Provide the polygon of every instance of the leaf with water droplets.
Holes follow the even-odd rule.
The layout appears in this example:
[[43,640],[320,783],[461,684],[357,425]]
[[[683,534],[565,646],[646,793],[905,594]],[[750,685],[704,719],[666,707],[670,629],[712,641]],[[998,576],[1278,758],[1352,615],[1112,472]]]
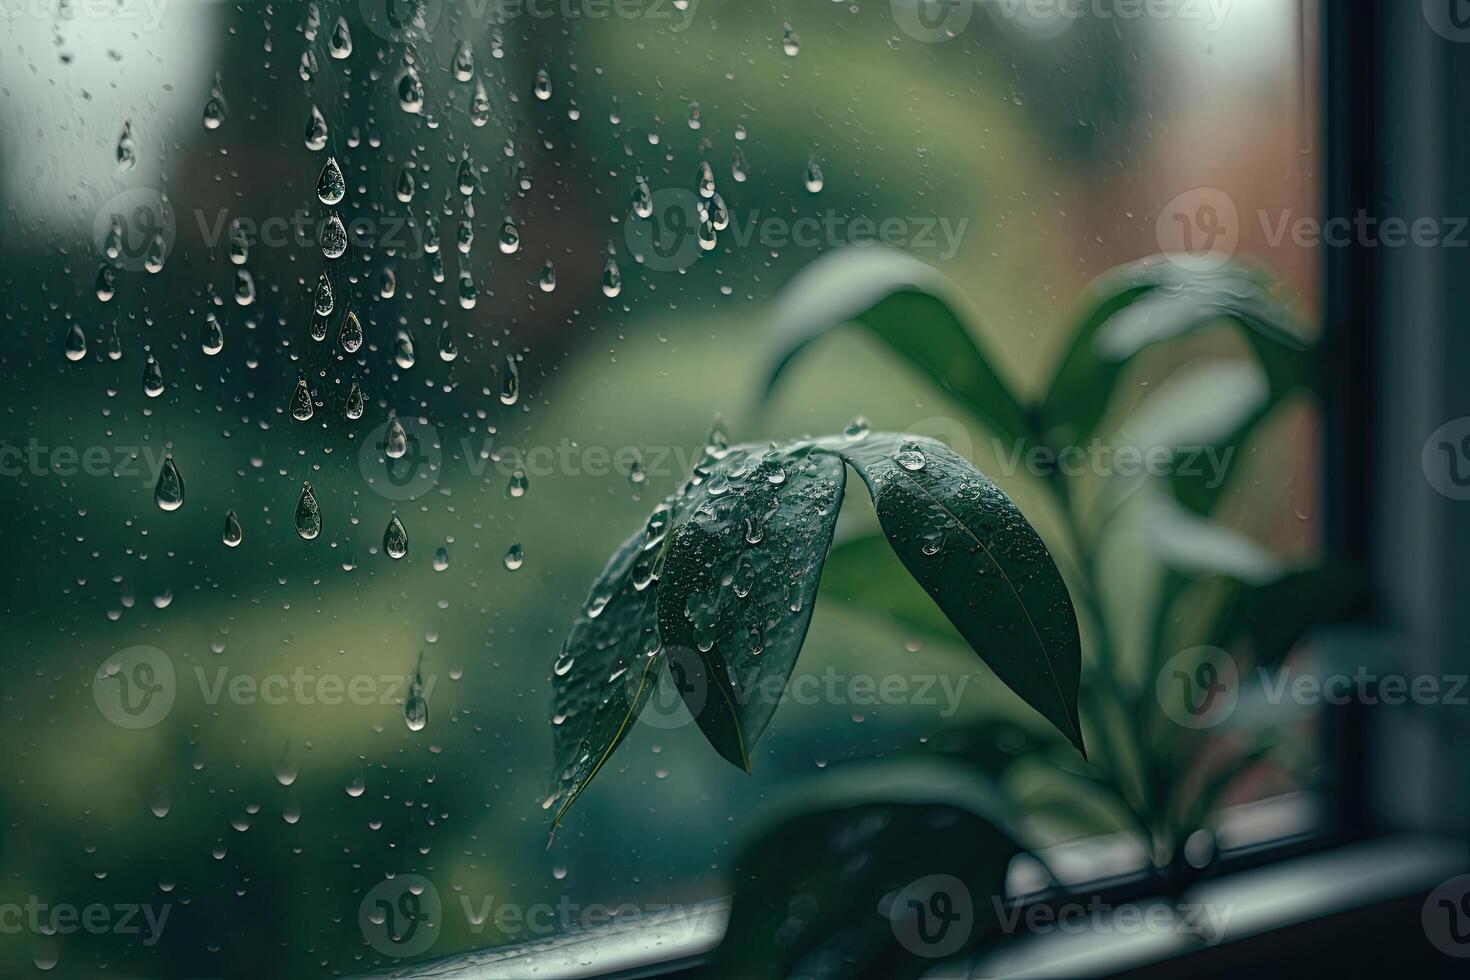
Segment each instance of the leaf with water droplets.
[[828,553],[846,482],[846,466],[836,454],[801,444],[769,453],[755,447],[735,447],[704,467],[710,475],[687,494],[684,506],[689,518],[672,532],[658,591],[658,625],[671,665],[677,662],[683,673],[679,687],[689,710],[716,750],[736,767],[750,771],[750,750],[766,729],[781,699],[809,628],[821,572]]
[[857,443],[835,439],[831,445],[855,468],[870,490],[884,534],[907,569],[933,599],[973,649],[1009,687],[1085,753],[1078,714],[1081,653],[1078,626],[1069,593],[1042,540],[1011,500],[972,464],[938,441],[876,433]]

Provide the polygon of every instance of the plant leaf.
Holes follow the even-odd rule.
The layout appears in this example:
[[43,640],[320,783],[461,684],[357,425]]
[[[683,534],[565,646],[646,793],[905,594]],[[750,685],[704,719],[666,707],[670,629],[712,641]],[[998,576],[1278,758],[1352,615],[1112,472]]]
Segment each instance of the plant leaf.
[[1008,440],[1025,439],[1031,431],[1028,416],[966,325],[972,318],[963,311],[958,286],[933,267],[905,253],[882,246],[865,246],[832,251],[806,267],[783,291],[774,314],[775,353],[766,391],[772,390],[785,370],[808,345],[844,324],[855,323],[865,327]]
[[648,653],[659,650],[654,615],[655,589],[651,583],[652,568],[674,515],[675,498],[671,498],[656,510],[648,525],[623,543],[595,582],[553,668],[552,726],[556,772],[556,789],[548,805],[559,800],[554,827],[626,735],[658,679],[662,658]]
[[858,442],[831,442],[868,485],[884,533],[899,558],[967,641],[1005,684],[1055,726],[1085,755],[1077,706],[1081,656],[1077,619],[1067,588],[1043,542],[1012,501],[974,466],[938,441],[876,434]]
[[1159,256],[1107,272],[1089,287],[1086,314],[1073,333],[1071,345],[1054,374],[1040,410],[1041,428],[1052,447],[1079,445],[1093,434],[1105,413],[1128,361],[1147,347],[1225,320],[1244,328],[1244,334],[1266,370],[1273,392],[1280,393],[1310,378],[1301,350],[1306,346],[1288,310],[1271,296],[1269,282],[1236,266],[1210,272],[1191,272]]
[[809,627],[818,588],[844,492],[847,470],[841,458],[804,443],[766,453],[753,447],[734,447],[713,463],[687,503],[688,520],[673,532],[659,584],[657,610],[659,630],[672,667],[679,664],[684,675],[679,688],[689,709],[717,752],[748,773],[750,750],[765,731],[781,699]]
[[1187,510],[1171,497],[1151,488],[1145,488],[1144,505],[1148,542],[1157,559],[1168,569],[1192,575],[1220,575],[1250,584],[1266,583],[1282,575],[1282,566],[1278,559],[1266,549],[1239,532],[1201,517]]
[[[935,761],[907,759],[855,765],[825,774],[818,788],[746,845],[736,863],[736,880],[727,932],[711,963],[712,976],[745,980],[780,980],[795,976],[920,977],[946,958],[972,951],[1000,927],[996,899],[1004,899],[1008,866],[1022,849],[1001,818],[998,798],[976,782],[974,774]],[[929,913],[924,935],[918,931],[920,912]],[[936,930],[935,912],[950,920]]]

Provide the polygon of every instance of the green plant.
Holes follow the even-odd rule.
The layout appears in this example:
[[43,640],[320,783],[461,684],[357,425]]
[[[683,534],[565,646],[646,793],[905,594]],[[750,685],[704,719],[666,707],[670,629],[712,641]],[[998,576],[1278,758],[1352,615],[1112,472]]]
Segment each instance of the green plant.
[[966,460],[936,441],[852,429],[842,435],[775,446],[730,446],[716,433],[685,486],[658,506],[644,528],[625,541],[598,579],[553,668],[553,726],[558,768],[557,821],[623,740],[667,663],[680,672],[680,692],[702,732],[725,759],[749,772],[750,749],[766,730],[804,641],[851,466],[872,496],[887,543],[962,635],[1003,681],[1057,728],[1079,752],[1083,747],[1077,703],[1081,656],[1076,617],[1063,580],[1041,540],[1009,498]]
[[[1000,780],[1018,763],[1040,764],[1082,793],[1099,797],[1142,837],[1157,866],[1167,870],[1231,784],[1273,750],[1274,736],[1261,735],[1221,759],[1208,732],[1171,723],[1155,681],[1173,651],[1195,646],[1227,650],[1240,671],[1277,668],[1308,627],[1346,611],[1359,593],[1356,573],[1342,566],[1290,568],[1245,536],[1212,519],[1239,449],[1292,394],[1315,387],[1313,352],[1265,277],[1237,267],[1196,271],[1159,257],[1110,271],[1091,287],[1065,353],[1039,400],[1022,402],[982,349],[956,287],[932,267],[884,247],[836,252],[813,264],[788,287],[777,312],[770,389],[809,344],[844,324],[864,327],[1019,453],[1056,454],[1094,438],[1132,361],[1151,347],[1217,326],[1230,326],[1243,336],[1255,361],[1219,360],[1160,390],[1127,421],[1140,446],[1218,448],[1227,470],[1210,480],[1174,467],[1168,479],[1109,475],[1087,506],[1063,468],[1053,467],[1038,477],[1059,514],[1069,584],[1090,629],[1083,706],[1093,757],[1084,761],[1047,730],[996,721],[946,738],[939,748],[972,760]],[[1128,597],[1143,606],[1146,634],[1140,656],[1121,656],[1117,611],[1104,598],[1100,552],[1125,500],[1145,508],[1148,544],[1163,574],[1155,594]],[[836,547],[825,592],[863,610],[882,610],[893,583],[878,573],[880,542],[866,537]],[[906,603],[890,607],[904,627],[951,641],[954,632],[925,605]],[[1203,623],[1184,616],[1204,608]]]

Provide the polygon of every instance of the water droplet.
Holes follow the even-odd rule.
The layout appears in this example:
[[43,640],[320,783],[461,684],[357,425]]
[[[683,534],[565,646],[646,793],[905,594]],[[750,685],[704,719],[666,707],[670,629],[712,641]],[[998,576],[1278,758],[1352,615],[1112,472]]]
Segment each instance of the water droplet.
[[506,355],[505,366],[501,381],[500,399],[502,403],[508,406],[513,405],[517,402],[519,395],[519,377],[517,364],[513,356]]
[[915,443],[906,443],[894,457],[896,462],[906,471],[915,472],[923,470],[927,461],[924,454]]
[[332,58],[338,60],[344,60],[352,54],[353,44],[349,27],[345,17],[338,17],[329,39],[329,52]]
[[790,57],[795,57],[799,55],[801,42],[799,34],[793,28],[789,22],[784,24],[782,41],[784,53]]
[[379,286],[379,293],[380,297],[385,299],[392,298],[396,292],[396,273],[391,267],[387,267],[381,271]]
[[449,554],[446,547],[441,546],[436,549],[432,563],[433,570],[437,572],[442,572],[448,569],[449,565]]
[[320,316],[327,316],[331,314],[335,305],[335,300],[330,280],[326,273],[322,271],[317,282],[314,295],[314,309]]
[[456,235],[456,243],[459,251],[463,254],[469,254],[472,248],[474,237],[474,230],[472,222],[467,217],[459,223]]
[[345,352],[350,354],[358,351],[362,346],[364,339],[364,332],[359,319],[354,310],[348,310],[339,331],[339,342]]
[[729,226],[730,220],[728,209],[722,197],[717,192],[708,203],[707,214],[714,231],[723,231]]
[[542,101],[549,100],[552,94],[552,84],[548,68],[542,67],[537,70],[534,82],[533,89],[536,98]]
[[137,149],[130,120],[125,120],[116,149],[116,157],[119,169],[123,171],[132,170],[136,164],[137,158]]
[[399,459],[405,456],[407,451],[407,435],[405,430],[397,416],[393,414],[385,427],[384,438],[384,452],[387,457],[393,459]]
[[502,225],[498,239],[500,251],[505,254],[514,254],[520,249],[520,233],[512,217],[507,217]]
[[116,289],[116,273],[111,266],[104,265],[99,267],[95,288],[96,295],[99,301],[106,303],[114,297]]
[[701,198],[709,199],[715,195],[715,183],[713,171],[708,161],[702,161],[699,166],[696,177],[696,187]]
[[470,102],[469,112],[471,124],[476,127],[483,127],[489,122],[491,110],[489,97],[482,81],[477,79],[473,95]]
[[520,569],[524,562],[524,553],[521,545],[517,543],[511,545],[504,557],[504,565],[508,570],[513,571]]
[[302,378],[298,382],[290,401],[289,410],[292,417],[299,421],[306,421],[311,419],[314,413],[313,399],[306,380]]
[[410,731],[422,731],[426,726],[428,721],[428,706],[426,700],[420,695],[414,695],[407,699],[404,711],[406,724]]
[[313,104],[304,132],[304,141],[307,148],[313,151],[319,151],[326,146],[328,139],[328,129],[326,121],[323,115],[317,107]]
[[471,196],[476,190],[479,184],[479,177],[472,159],[467,152],[461,158],[457,174],[457,185],[462,195]]
[[395,195],[400,202],[407,203],[412,200],[416,187],[413,171],[410,166],[405,165],[400,171],[395,184]]
[[317,195],[322,204],[330,206],[338,204],[344,199],[346,192],[346,182],[343,174],[335,158],[329,156],[319,176],[317,187]]
[[200,339],[201,349],[204,354],[211,356],[219,354],[224,346],[224,337],[222,327],[217,316],[213,311],[208,311],[201,329]]
[[636,181],[632,199],[633,212],[640,218],[650,218],[653,212],[652,192],[646,180],[640,176]]
[[824,188],[824,179],[822,171],[818,162],[813,157],[809,163],[804,176],[805,187],[812,194],[818,193]]
[[409,66],[399,81],[398,92],[402,110],[409,113],[418,113],[422,110],[425,98],[424,88],[422,82],[414,68]]
[[623,273],[618,267],[617,260],[609,258],[602,272],[602,293],[610,299],[614,298],[623,291]]
[[863,416],[857,416],[849,422],[842,432],[847,439],[855,441],[865,439],[872,429],[867,418]]
[[408,546],[408,538],[406,529],[395,513],[391,518],[383,534],[383,549],[388,556],[395,560],[401,559],[407,554]]
[[147,356],[144,367],[143,380],[143,387],[145,394],[149,397],[158,397],[163,393],[165,386],[160,365],[154,356],[150,352]]
[[152,238],[144,256],[144,270],[151,274],[156,274],[162,271],[167,253],[167,246],[162,233],[155,233]]
[[344,415],[349,420],[356,420],[361,418],[365,410],[365,400],[360,386],[355,380],[349,389],[344,406]]
[[452,61],[452,69],[455,79],[462,82],[470,80],[474,72],[474,62],[472,50],[468,42],[459,40]]
[[224,123],[228,109],[222,90],[222,85],[218,74],[203,111],[203,124],[206,130],[216,130]]
[[319,63],[315,50],[308,47],[303,52],[298,69],[298,73],[302,81],[309,82],[319,72]]
[[334,212],[329,214],[322,228],[320,236],[320,243],[323,255],[329,259],[338,259],[346,252],[348,243],[346,230],[338,214]]
[[238,546],[243,541],[243,530],[235,512],[231,510],[226,513],[222,541],[228,547],[233,548]]
[[185,492],[184,483],[171,454],[165,457],[155,488],[154,497],[157,506],[164,511],[175,511],[183,505]]
[[394,347],[394,355],[395,363],[402,369],[407,370],[415,364],[415,355],[411,336],[405,331],[400,330],[395,338]]
[[446,325],[441,331],[437,345],[437,349],[441,360],[447,363],[455,360],[459,354],[452,329]]
[[360,773],[353,776],[346,785],[346,792],[348,796],[354,798],[361,797],[365,790],[365,781],[363,775]]
[[646,481],[646,473],[641,454],[635,449],[629,465],[628,478],[630,483],[636,486],[640,485]]
[[304,482],[294,515],[294,525],[299,536],[305,540],[313,540],[321,533],[322,523],[319,506],[309,483]]
[[514,498],[519,498],[525,495],[529,486],[529,477],[524,468],[518,466],[512,473],[509,478],[506,490],[507,496]]
[[64,341],[64,347],[65,357],[71,361],[79,361],[85,357],[87,347],[85,334],[79,324],[73,323],[67,331]]
[[[467,269],[460,272],[457,292],[460,305],[463,309],[469,310],[474,308],[477,302],[477,289],[471,274]],[[453,360],[452,355],[445,360]]]
[[233,293],[237,305],[244,307],[253,304],[256,295],[255,286],[252,274],[246,268],[240,267],[235,270],[235,276]]

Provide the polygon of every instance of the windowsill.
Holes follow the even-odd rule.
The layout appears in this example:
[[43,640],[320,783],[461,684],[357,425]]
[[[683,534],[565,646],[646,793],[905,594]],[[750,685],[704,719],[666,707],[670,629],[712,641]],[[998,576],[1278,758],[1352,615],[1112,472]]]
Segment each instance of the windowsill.
[[[1228,925],[1212,945],[1220,946],[1352,909],[1425,891],[1470,866],[1464,845],[1405,835],[1349,845],[1223,875],[1191,887],[1183,901],[1230,910]],[[451,980],[510,978],[653,976],[693,967],[720,942],[730,903],[720,900],[683,907],[621,924],[404,967],[383,976]],[[1201,938],[1176,930],[1162,932],[1110,929],[1105,915],[1102,928],[1015,937],[971,967],[967,975],[1044,976],[1102,975],[1168,959],[1208,946]],[[1234,808],[1222,818],[1219,834],[1223,859],[1306,840],[1319,824],[1315,797],[1303,792]],[[1139,880],[1141,852],[1133,839],[1120,835],[1069,842],[1043,850],[1043,856],[1072,894],[1107,897],[1128,880]],[[1010,894],[1031,895],[1045,885],[1036,866],[1017,862],[1009,886]],[[1126,901],[1131,910],[1146,910],[1163,900],[1129,895]]]

